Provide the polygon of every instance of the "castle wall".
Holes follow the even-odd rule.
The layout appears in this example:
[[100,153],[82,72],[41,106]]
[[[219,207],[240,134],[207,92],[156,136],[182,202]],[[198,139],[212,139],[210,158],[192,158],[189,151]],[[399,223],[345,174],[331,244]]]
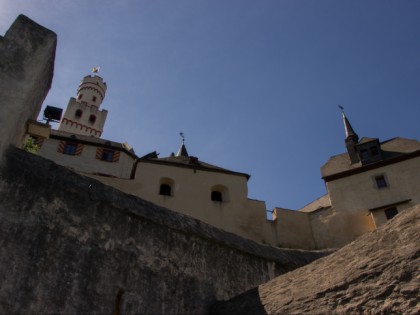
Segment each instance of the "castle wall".
[[0,293],[0,313],[52,313],[71,314],[94,313],[103,314],[120,313],[206,313],[213,301],[228,299],[276,276],[303,265],[325,254],[293,250],[282,250],[258,244],[225,232],[187,216],[165,209],[143,200],[123,193],[92,179],[84,177],[43,158],[11,147],[0,171],[0,269],[1,280]]
[[36,119],[41,108],[42,103],[50,89],[53,75],[55,52],[57,39],[55,33],[37,24],[21,14],[2,38],[0,35],[0,107],[1,111],[0,124],[3,133],[0,139],[0,154],[10,144],[22,147],[26,130],[26,122],[30,119]]
[[275,210],[277,217],[273,225],[271,232],[274,237],[272,241],[273,244],[282,248],[295,248],[314,249],[316,248],[310,223],[309,215],[306,213],[287,209],[275,208]]

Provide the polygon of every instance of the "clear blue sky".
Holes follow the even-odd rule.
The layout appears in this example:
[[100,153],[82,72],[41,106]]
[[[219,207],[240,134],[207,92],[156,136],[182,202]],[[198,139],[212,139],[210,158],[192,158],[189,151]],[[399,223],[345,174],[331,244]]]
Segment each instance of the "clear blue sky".
[[382,141],[396,136],[420,139],[420,1],[361,1],[205,0],[147,0],[91,0],[87,1],[49,0],[0,0],[0,34],[4,34],[18,14],[22,13],[58,34],[58,42],[53,85],[45,104],[65,108],[70,97],[75,95],[79,81],[95,66],[101,66],[100,74],[108,84],[108,91],[102,107],[109,110],[103,138],[129,143],[140,157],[156,149],[163,157],[178,149],[180,142],[179,132],[184,132],[189,153],[209,163],[251,175],[249,183],[249,197],[266,201],[268,210],[275,206],[297,209],[326,193],[319,169],[331,156],[344,152],[344,132],[338,104],[342,104],[358,136],[378,137]]

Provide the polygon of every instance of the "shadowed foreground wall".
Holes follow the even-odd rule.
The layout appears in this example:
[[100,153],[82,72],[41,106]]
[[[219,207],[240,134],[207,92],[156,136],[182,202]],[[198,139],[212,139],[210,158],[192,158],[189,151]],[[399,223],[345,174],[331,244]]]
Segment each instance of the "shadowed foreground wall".
[[125,194],[91,179],[83,177],[44,159],[15,148],[11,147],[6,153],[0,176],[0,313],[94,313],[109,314],[113,312],[130,313],[206,313],[210,304],[217,300],[225,300],[267,281],[276,276],[307,263],[325,254],[292,250],[280,250],[252,242],[222,231],[191,218],[156,206],[133,196]]
[[43,102],[51,86],[53,75],[57,37],[55,33],[41,26],[23,15],[19,15],[4,37],[0,36],[0,108],[1,112],[0,123],[2,134],[0,138],[0,153],[11,143],[21,148],[26,129],[27,120],[37,118]]

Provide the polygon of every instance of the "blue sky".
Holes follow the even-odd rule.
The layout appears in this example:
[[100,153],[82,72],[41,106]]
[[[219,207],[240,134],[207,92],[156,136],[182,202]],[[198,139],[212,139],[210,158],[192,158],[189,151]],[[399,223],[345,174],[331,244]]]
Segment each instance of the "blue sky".
[[275,206],[297,209],[326,193],[319,169],[331,156],[344,152],[344,132],[338,104],[344,106],[346,113],[359,136],[377,137],[383,141],[397,136],[420,139],[420,1],[338,1],[316,0],[307,1],[189,0],[122,0],[118,1],[96,0],[83,1],[77,0],[0,0],[0,34],[4,34],[18,14],[22,13],[57,33],[58,41],[53,86],[44,104],[65,108],[70,97],[75,95],[80,80],[95,66],[101,66],[100,74],[108,84],[108,91],[102,107],[109,111],[103,138],[130,143],[139,157],[155,150],[163,157],[177,151],[181,141],[179,132],[184,132],[189,153],[206,162],[251,175],[249,182],[249,198],[266,201],[268,210]]

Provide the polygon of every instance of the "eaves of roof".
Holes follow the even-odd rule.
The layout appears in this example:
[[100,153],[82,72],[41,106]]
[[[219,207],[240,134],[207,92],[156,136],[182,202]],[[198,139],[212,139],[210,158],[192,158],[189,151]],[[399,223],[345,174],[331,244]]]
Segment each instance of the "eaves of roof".
[[383,160],[373,163],[365,165],[362,165],[356,168],[351,169],[341,172],[329,175],[322,177],[325,182],[327,182],[357,174],[374,169],[382,167],[400,162],[414,158],[419,157],[420,155],[420,150],[418,150],[413,152],[400,155],[395,157]]
[[71,134],[66,134],[62,132],[58,133],[56,132],[52,132],[49,138],[60,140],[71,141],[77,143],[89,145],[99,147],[115,150],[122,151],[124,152],[136,160],[138,158],[136,154],[129,150],[121,143],[111,141],[102,139],[94,138],[90,139],[90,137],[83,136]]

